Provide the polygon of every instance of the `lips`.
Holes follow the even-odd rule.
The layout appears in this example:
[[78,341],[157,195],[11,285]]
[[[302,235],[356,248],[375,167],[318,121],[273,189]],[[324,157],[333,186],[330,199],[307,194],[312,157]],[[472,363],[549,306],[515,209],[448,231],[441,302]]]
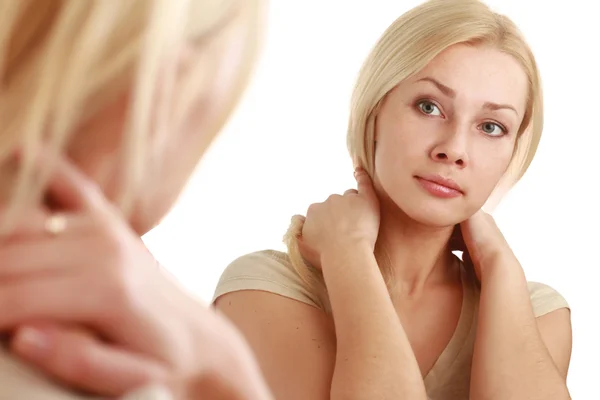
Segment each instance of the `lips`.
[[417,178],[445,187],[464,194],[462,189],[456,182],[451,179],[443,177],[439,175],[427,175],[423,176],[417,176]]
[[458,198],[464,195],[464,193],[458,184],[452,180],[438,175],[428,175],[426,176],[416,176],[414,177],[424,191],[435,198],[444,199],[449,199]]

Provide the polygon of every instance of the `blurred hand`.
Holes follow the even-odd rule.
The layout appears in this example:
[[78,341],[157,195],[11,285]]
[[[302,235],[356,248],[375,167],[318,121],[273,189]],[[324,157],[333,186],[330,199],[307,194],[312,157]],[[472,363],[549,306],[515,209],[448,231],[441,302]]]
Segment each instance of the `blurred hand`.
[[[105,199],[100,189],[67,160],[61,158],[53,173],[47,193],[60,212],[54,215],[43,209],[29,210],[19,222],[15,232],[0,242],[0,330],[13,332],[11,347],[15,353],[67,385],[103,396],[118,396],[149,382],[165,383],[181,398],[208,395],[202,398],[267,399],[269,395],[252,356],[243,339],[227,321],[201,305],[162,271],[139,237],[133,232],[115,207]],[[49,168],[48,160],[41,160],[39,168]]]

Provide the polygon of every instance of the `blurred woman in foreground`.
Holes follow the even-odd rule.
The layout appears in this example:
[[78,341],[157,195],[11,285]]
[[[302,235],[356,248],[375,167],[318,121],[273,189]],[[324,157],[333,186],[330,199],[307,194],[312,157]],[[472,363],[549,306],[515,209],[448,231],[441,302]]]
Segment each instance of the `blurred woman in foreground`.
[[139,238],[158,223],[174,203],[199,160],[235,106],[248,79],[258,49],[261,8],[261,0],[88,0],[0,0],[0,190],[2,209],[2,241],[0,248],[0,330],[7,333],[7,345],[0,355],[0,398],[27,399],[79,399],[86,393],[103,396],[121,396],[151,382],[169,387],[178,398],[269,399],[269,394],[245,342],[226,321],[199,304],[160,269]]

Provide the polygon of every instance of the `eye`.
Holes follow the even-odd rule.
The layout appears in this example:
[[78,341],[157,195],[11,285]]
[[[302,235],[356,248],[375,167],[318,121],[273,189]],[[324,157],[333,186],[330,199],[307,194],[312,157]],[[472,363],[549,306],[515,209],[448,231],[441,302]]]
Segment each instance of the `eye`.
[[429,101],[423,100],[424,101],[420,101],[417,105],[421,112],[428,115],[437,116],[441,116],[441,112],[438,107],[433,103]]
[[490,136],[497,137],[502,136],[507,133],[507,129],[502,126],[496,123],[490,122],[486,122],[480,125],[481,129],[481,130],[485,133]]

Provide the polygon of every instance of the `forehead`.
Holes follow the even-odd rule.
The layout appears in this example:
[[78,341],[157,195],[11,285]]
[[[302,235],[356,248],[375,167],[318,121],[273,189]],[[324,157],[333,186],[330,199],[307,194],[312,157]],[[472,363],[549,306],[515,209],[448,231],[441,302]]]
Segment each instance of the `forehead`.
[[460,44],[449,47],[432,60],[426,67],[407,82],[409,84],[417,82],[425,77],[433,78],[454,90],[458,99],[481,103],[490,102],[506,104],[511,104],[523,115],[526,107],[528,87],[528,78],[523,68],[513,57],[494,48],[487,46],[473,46]]

